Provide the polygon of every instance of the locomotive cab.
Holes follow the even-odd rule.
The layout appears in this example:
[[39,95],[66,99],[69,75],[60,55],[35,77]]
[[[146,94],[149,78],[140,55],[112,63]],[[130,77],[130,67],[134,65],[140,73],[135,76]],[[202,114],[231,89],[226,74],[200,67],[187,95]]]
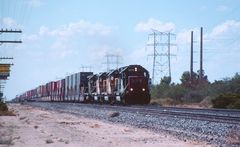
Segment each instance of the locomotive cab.
[[149,85],[149,74],[147,70],[141,66],[139,65],[131,65],[121,69],[120,75],[120,80],[118,88],[121,93],[121,99],[122,103],[127,104],[147,104],[150,102]]
[[129,85],[129,91],[132,92],[136,92],[140,93],[141,92],[145,92],[147,89],[147,82],[146,78],[142,77],[129,77],[128,81]]
[[151,100],[149,99],[150,95],[149,97],[148,79],[146,77],[140,76],[132,76],[128,77],[128,87],[126,93],[127,97],[129,97],[127,103],[131,103],[135,104],[136,103],[143,104],[150,103],[147,101]]

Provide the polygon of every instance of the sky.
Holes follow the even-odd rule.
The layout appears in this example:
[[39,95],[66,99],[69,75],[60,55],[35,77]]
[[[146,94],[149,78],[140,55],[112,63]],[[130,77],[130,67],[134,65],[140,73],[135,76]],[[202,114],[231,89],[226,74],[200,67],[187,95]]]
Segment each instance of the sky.
[[[153,54],[153,47],[147,46],[152,40],[148,38],[148,34],[152,33],[153,29],[162,32],[170,32],[177,35],[170,40],[176,45],[171,48],[171,54],[177,55],[171,57],[171,69],[173,82],[179,83],[181,76],[184,71],[189,71],[190,65],[190,37],[191,31],[194,31],[194,71],[197,72],[199,65],[200,27],[203,27],[203,68],[210,81],[219,80],[228,77],[232,77],[236,72],[240,72],[240,64],[238,63],[240,56],[240,18],[239,0],[203,0],[199,1],[185,0],[118,0],[69,0],[65,1],[53,0],[0,0],[0,28],[7,29],[20,29],[24,32],[20,34],[8,34],[4,33],[0,34],[0,40],[23,40],[22,44],[0,44],[0,55],[5,56],[14,57],[13,61],[0,61],[3,62],[10,62],[14,64],[11,68],[11,75],[7,81],[4,90],[4,94],[7,99],[12,99],[17,95],[51,81],[59,80],[67,75],[81,71],[83,66],[90,66],[93,72],[98,73],[106,70],[106,54],[115,54],[120,56],[120,66],[135,64],[139,64],[146,68],[152,74],[153,58],[149,55]],[[155,80],[156,84],[164,73],[158,72]],[[158,48],[159,53],[164,52],[165,48]],[[165,58],[158,58],[158,61],[164,63]],[[160,66],[157,71],[160,71]]]

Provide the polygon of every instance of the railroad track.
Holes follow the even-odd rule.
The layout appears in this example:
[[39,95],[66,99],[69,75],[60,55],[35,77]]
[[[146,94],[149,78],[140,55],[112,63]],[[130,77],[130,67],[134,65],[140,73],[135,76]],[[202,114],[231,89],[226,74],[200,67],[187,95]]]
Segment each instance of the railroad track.
[[149,114],[162,117],[161,116],[163,115],[168,116],[172,116],[178,118],[183,118],[192,119],[208,121],[213,122],[229,123],[234,124],[240,124],[240,117],[234,116],[228,116],[213,114],[209,114],[203,113],[205,114],[199,113],[193,112],[195,113],[190,112],[176,111],[168,110],[158,111],[150,109],[145,109],[147,110],[139,113],[148,114]]
[[110,109],[114,111],[129,112],[140,114],[142,114],[146,116],[149,115],[162,117],[160,116],[168,116],[178,118],[184,118],[189,119],[202,120],[212,122],[227,123],[236,124],[240,124],[240,111],[238,110],[233,110],[213,109],[205,109],[187,108],[183,108],[167,107],[163,107],[149,108],[146,106],[134,106],[130,107],[122,106],[118,106],[100,105],[94,105],[95,108],[104,109]]
[[[78,114],[78,111],[79,107],[88,107],[96,109],[100,109],[113,111],[124,112],[139,114],[146,116],[150,115],[154,117],[172,117],[177,118],[192,119],[211,122],[224,123],[235,124],[240,125],[240,111],[238,110],[233,110],[213,109],[206,109],[186,108],[166,107],[161,107],[141,106],[135,106],[107,105],[91,104],[71,103],[50,103],[48,104],[55,105],[56,110],[57,109],[61,112],[71,113]],[[62,108],[57,106],[57,104],[66,104],[71,106],[71,109],[67,109],[61,110]]]

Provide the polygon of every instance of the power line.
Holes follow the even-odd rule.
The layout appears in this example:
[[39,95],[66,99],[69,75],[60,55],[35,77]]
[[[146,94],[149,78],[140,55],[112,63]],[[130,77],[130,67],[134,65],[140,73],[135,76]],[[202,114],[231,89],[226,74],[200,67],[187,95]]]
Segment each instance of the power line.
[[81,72],[91,72],[92,70],[92,66],[81,66]]
[[121,63],[121,61],[120,61],[122,57],[120,55],[116,54],[106,54],[105,56],[106,60],[107,61],[102,64],[106,64],[106,67],[107,71],[113,70],[114,69],[118,69],[118,68]]

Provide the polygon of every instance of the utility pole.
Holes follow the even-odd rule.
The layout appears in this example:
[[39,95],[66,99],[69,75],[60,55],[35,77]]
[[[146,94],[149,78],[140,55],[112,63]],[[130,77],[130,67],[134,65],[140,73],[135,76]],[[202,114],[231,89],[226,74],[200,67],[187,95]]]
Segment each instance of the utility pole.
[[190,58],[190,80],[192,83],[193,75],[193,31],[191,31],[191,45]]
[[[175,34],[168,32],[161,32],[157,30],[152,29],[152,34],[151,32],[148,36],[148,40],[151,41],[151,39],[153,39],[153,43],[148,43],[147,46],[152,46],[153,48],[153,54],[148,55],[153,57],[152,77],[153,84],[156,84],[156,79],[160,79],[159,80],[165,76],[167,76],[171,78],[171,56],[177,56],[172,54],[171,53],[171,47],[176,46],[176,44],[172,43],[171,42],[172,39],[171,38],[176,36]],[[159,70],[161,75],[159,77]]]
[[168,60],[168,65],[169,69],[168,67],[169,71],[169,76],[171,79],[171,61],[170,63],[171,58],[170,55],[171,57],[170,53],[171,41],[171,35],[169,31],[168,36],[168,56],[167,54]]
[[200,33],[200,68],[199,75],[200,81],[203,77],[203,29],[201,26]]
[[[3,85],[7,82],[5,82],[10,75],[10,67],[14,64],[10,63],[0,63],[0,101],[3,101],[3,89],[5,86]],[[0,29],[0,35],[4,33],[22,33],[22,31],[21,30],[3,29],[4,28]],[[5,43],[22,43],[22,41],[8,40],[0,40],[0,46]],[[13,57],[0,57],[0,60],[13,60]]]
[[118,69],[120,64],[121,64],[120,60],[121,56],[117,54],[106,54],[105,56],[106,60],[107,61],[102,64],[106,64],[107,68],[107,72],[108,71],[115,69]]

